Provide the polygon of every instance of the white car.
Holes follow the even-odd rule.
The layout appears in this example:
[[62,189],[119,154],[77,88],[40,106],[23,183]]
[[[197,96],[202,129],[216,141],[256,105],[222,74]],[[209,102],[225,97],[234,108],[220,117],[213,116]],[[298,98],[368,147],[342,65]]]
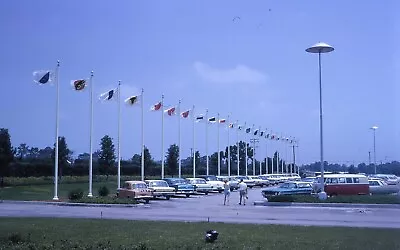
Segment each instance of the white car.
[[207,194],[206,195],[213,190],[213,189],[211,185],[212,184],[208,184],[205,179],[201,178],[187,178],[190,184],[194,185],[195,187],[196,192],[203,193]]
[[205,175],[203,176],[199,176],[199,178],[202,178],[206,180],[206,182],[212,186],[212,190],[214,191],[218,191],[219,193],[223,192],[224,188],[224,182],[220,180],[215,176],[211,175]]
[[265,184],[263,183],[265,183],[263,179],[262,179],[258,176],[248,176],[249,178],[255,182],[255,186],[263,187]]

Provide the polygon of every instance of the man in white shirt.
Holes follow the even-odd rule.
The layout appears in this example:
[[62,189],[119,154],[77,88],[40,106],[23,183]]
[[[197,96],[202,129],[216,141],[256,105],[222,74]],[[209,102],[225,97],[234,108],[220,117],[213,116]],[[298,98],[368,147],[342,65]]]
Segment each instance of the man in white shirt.
[[239,205],[241,205],[242,201],[243,198],[243,205],[245,205],[247,196],[247,184],[243,182],[243,179],[241,179],[239,184],[239,188],[240,198]]

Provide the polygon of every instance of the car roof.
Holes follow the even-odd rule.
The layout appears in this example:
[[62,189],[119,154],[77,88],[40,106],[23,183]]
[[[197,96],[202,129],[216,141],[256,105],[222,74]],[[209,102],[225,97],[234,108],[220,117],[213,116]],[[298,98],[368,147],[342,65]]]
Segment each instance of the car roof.
[[143,181],[125,181],[125,183],[136,184],[145,184],[145,182]]
[[166,180],[157,179],[154,179],[150,180],[144,180],[147,181],[151,182],[154,181],[164,181]]

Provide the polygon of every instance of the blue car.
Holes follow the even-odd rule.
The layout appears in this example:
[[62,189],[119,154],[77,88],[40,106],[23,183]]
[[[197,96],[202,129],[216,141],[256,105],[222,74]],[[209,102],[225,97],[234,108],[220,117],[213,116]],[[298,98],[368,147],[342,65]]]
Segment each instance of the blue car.
[[164,178],[163,180],[167,182],[169,186],[175,188],[175,193],[178,195],[184,194],[186,197],[191,197],[189,196],[195,193],[195,187],[186,180],[182,178]]
[[266,198],[273,196],[284,195],[311,195],[313,191],[313,188],[311,183],[307,182],[300,182],[296,181],[298,182],[287,182],[280,185],[276,187],[272,187],[266,188],[261,191],[263,197]]

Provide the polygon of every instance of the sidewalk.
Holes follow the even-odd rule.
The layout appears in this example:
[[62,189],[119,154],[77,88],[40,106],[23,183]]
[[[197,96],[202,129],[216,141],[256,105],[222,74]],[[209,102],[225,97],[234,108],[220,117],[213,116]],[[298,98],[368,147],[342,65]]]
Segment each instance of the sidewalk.
[[37,204],[46,205],[67,206],[73,206],[94,207],[140,207],[145,205],[141,203],[137,204],[105,204],[85,203],[75,203],[71,202],[43,201],[30,201],[10,200],[0,200],[0,205],[1,203],[14,204]]

